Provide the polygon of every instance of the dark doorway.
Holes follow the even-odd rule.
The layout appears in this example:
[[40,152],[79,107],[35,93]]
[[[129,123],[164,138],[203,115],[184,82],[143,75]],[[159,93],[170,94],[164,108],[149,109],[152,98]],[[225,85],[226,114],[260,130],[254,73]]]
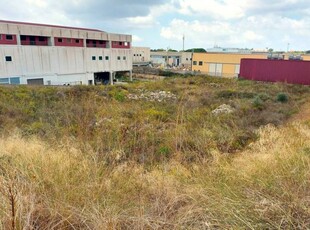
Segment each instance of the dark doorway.
[[95,85],[96,85],[105,84],[103,85],[109,84],[109,80],[110,76],[109,72],[96,72],[98,73],[94,73]]
[[27,79],[27,84],[30,85],[44,85],[44,83],[43,78],[39,78],[37,79]]

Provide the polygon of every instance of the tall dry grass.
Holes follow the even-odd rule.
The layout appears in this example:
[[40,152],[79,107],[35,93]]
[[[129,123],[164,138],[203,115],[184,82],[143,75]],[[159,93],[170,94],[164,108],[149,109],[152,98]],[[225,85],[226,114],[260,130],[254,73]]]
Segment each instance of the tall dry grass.
[[13,136],[0,138],[0,225],[2,229],[200,229],[310,229],[310,125],[294,123],[280,128],[268,125],[258,130],[259,139],[240,154],[228,156],[214,150],[205,161],[182,165],[176,157],[156,165],[146,167],[133,161],[120,161],[121,152],[114,152],[109,159],[110,165],[97,157],[95,152],[82,150],[70,141],[51,146],[36,138],[23,138],[17,131]]

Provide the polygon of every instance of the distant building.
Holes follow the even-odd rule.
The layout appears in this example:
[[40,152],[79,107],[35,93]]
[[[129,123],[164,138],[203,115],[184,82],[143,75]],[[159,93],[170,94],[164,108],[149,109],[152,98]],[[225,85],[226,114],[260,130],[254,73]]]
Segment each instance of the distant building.
[[162,51],[152,51],[150,55],[151,56],[151,60],[153,64],[158,65],[174,67],[190,67],[192,58],[192,53],[190,52],[180,52]]
[[48,25],[20,22],[0,21],[0,84],[31,84],[50,85],[101,84],[109,82],[113,84],[113,78],[118,71],[125,71],[132,72],[132,56],[131,43],[132,39],[131,35],[109,33],[94,29],[76,28],[72,27]]
[[256,54],[256,53],[251,54],[231,53],[194,53],[193,56],[192,71],[195,71],[210,75],[210,76],[225,77],[237,77],[240,71],[240,65],[241,59],[245,58],[262,59],[267,59],[267,53]]
[[253,50],[249,49],[232,48],[225,48],[219,47],[215,46],[217,47],[209,48],[206,50],[207,52],[218,53],[237,53],[248,54],[252,53]]
[[148,47],[132,47],[133,63],[133,65],[138,65],[136,66],[143,65],[147,65],[151,62],[150,53],[150,48]]

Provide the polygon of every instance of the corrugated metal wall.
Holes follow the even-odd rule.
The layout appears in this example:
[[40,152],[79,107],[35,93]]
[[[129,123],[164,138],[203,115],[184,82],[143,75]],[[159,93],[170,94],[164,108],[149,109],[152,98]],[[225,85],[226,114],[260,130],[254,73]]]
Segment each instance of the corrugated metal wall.
[[310,85],[310,61],[299,61],[281,60],[247,59],[242,59],[240,69],[240,77],[251,80],[263,81],[278,82],[285,82],[289,83],[296,84]]

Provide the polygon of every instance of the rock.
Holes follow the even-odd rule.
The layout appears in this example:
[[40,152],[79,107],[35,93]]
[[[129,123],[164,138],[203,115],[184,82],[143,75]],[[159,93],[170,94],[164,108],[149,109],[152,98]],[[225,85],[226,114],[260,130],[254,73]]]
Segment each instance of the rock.
[[135,100],[139,100],[154,101],[161,102],[167,100],[175,100],[177,99],[176,95],[175,95],[168,91],[140,91],[140,95],[133,94],[129,94],[127,97],[128,99]]
[[223,114],[229,114],[234,112],[234,109],[229,105],[223,104],[219,106],[219,107],[212,111],[212,114],[216,115]]

